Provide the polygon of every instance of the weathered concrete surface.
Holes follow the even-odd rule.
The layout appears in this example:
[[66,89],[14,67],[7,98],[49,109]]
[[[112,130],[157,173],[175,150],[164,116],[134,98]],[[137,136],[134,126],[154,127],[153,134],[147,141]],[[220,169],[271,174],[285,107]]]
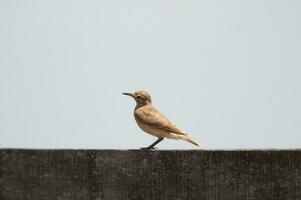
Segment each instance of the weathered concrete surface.
[[22,150],[0,149],[0,200],[18,199],[27,200],[60,199],[81,200],[86,199],[109,200],[146,200],[150,199],[157,200],[178,200],[182,199],[199,200],[301,200],[301,150],[281,151],[154,151],[132,150]]

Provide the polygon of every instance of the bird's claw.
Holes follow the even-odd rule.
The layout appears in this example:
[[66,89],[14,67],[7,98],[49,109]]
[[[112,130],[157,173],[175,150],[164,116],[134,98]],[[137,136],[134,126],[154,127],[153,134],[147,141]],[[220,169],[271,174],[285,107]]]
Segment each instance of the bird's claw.
[[143,147],[140,149],[145,150],[154,150],[158,148],[153,147]]

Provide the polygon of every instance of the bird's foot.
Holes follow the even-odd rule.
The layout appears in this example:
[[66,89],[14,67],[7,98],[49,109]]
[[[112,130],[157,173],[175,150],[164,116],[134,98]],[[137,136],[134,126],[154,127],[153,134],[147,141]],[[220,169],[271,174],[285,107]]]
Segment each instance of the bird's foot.
[[143,147],[140,149],[145,150],[154,150],[158,148],[153,147]]

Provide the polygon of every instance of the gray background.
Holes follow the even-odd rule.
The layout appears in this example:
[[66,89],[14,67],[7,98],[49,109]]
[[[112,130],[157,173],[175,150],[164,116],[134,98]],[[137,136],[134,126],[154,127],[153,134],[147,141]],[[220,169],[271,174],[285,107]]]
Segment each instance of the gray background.
[[[0,147],[53,148],[136,148],[151,144],[155,139],[139,130],[132,116],[134,101],[120,93],[143,89],[149,91],[153,97],[154,104],[175,123],[190,134],[204,148],[301,148],[301,75],[301,2],[296,0],[259,0],[249,1],[245,0],[165,1],[113,1],[68,1],[64,0],[46,1],[26,1],[0,0]],[[159,148],[183,149],[194,148],[191,144],[180,141],[167,140],[158,145]]]

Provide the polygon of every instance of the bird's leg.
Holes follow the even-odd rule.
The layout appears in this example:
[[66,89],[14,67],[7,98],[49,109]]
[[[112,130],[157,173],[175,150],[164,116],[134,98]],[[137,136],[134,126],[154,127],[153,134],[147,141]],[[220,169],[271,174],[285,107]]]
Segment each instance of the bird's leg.
[[147,147],[141,149],[154,149],[155,144],[156,145],[164,139],[165,138],[158,138],[154,143]]

